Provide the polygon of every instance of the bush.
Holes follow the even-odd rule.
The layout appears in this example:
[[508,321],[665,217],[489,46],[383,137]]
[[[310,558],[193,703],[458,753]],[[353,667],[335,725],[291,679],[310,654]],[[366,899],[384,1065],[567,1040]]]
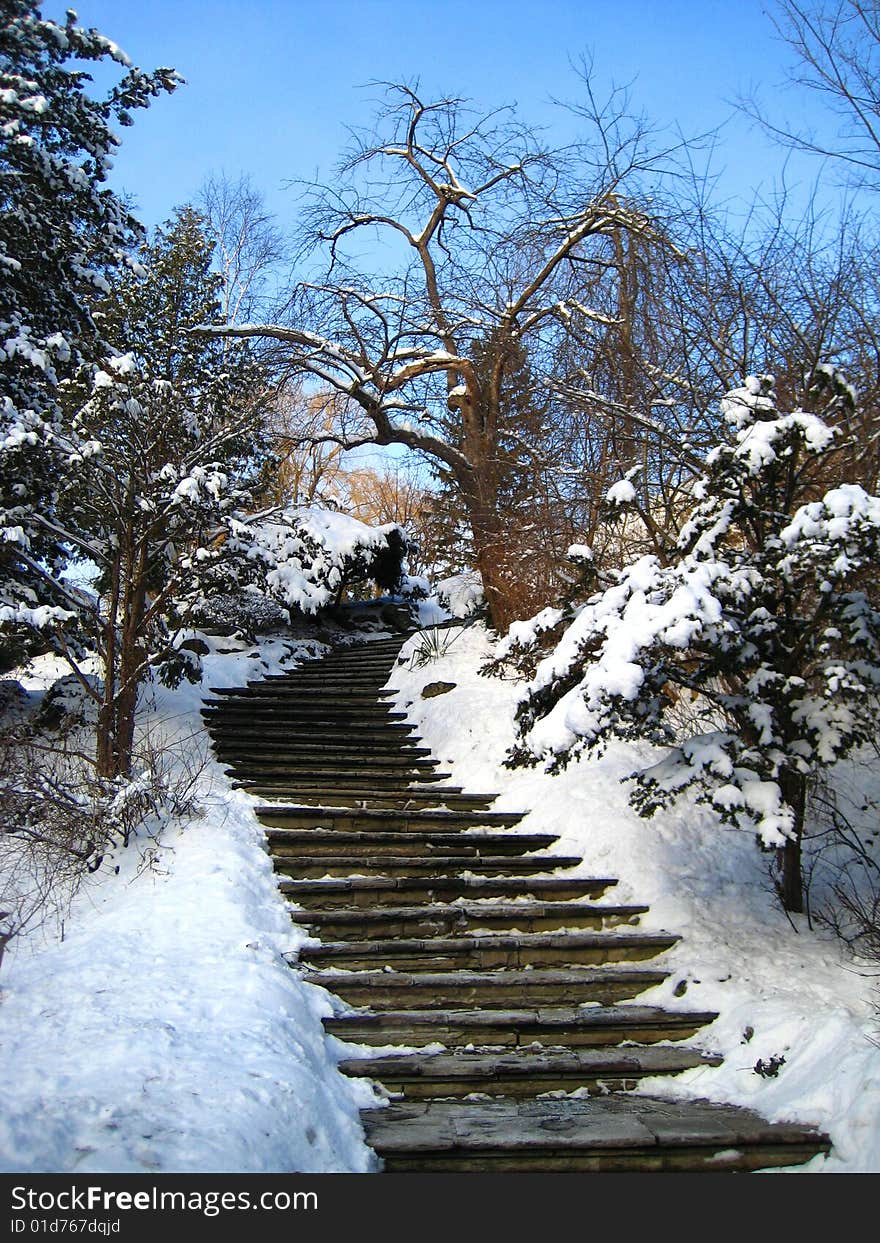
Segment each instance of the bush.
[[372,582],[392,592],[403,579],[403,562],[407,549],[405,536],[398,526],[371,527],[345,514],[315,507],[285,510],[272,516],[244,520],[230,519],[228,537],[216,549],[199,549],[190,560],[199,571],[200,591],[186,602],[187,618],[209,618],[212,600],[230,600],[250,609],[250,596],[290,613],[313,615],[338,605],[347,594]]
[[74,729],[48,741],[26,725],[0,731],[0,963],[9,941],[52,920],[63,921],[71,901],[86,878],[107,863],[117,851],[137,843],[143,866],[153,858],[163,830],[171,818],[196,814],[195,784],[208,758],[188,750],[186,763],[181,765],[180,756],[150,737],[142,740],[135,755],[135,774],[131,779],[98,777],[93,757],[79,750]]
[[[632,804],[647,817],[692,787],[726,822],[756,831],[763,845],[777,851],[780,896],[787,910],[803,910],[801,859],[808,779],[875,736],[880,678],[880,614],[875,606],[880,545],[880,498],[851,483],[827,489],[834,470],[835,432],[826,420],[852,397],[839,375],[821,368],[813,388],[816,401],[825,401],[824,417],[802,410],[780,415],[769,377],[752,378],[722,402],[730,434],[705,459],[705,473],[693,486],[694,507],[669,565],[645,555],[622,571],[613,586],[590,597],[543,662],[518,713],[520,740],[510,762],[531,764],[544,757],[558,768],[579,752],[600,749],[609,738],[645,739],[668,748],[661,761],[633,775]],[[697,714],[686,737],[681,734],[681,692],[696,696]]]

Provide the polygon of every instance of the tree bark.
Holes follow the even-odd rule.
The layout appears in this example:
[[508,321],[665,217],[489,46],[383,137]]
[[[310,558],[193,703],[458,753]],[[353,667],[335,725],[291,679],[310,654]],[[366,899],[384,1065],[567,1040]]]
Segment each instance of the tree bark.
[[130,535],[113,569],[113,591],[105,630],[104,653],[104,694],[98,717],[96,763],[98,775],[111,779],[130,776],[133,754],[136,706],[144,653],[141,641],[146,611],[146,543]]
[[780,876],[778,887],[784,910],[801,914],[804,909],[804,893],[802,867],[802,841],[806,804],[806,779],[804,775],[790,769],[783,769],[780,775],[780,785],[783,797],[794,813],[793,835],[777,852],[777,860]]

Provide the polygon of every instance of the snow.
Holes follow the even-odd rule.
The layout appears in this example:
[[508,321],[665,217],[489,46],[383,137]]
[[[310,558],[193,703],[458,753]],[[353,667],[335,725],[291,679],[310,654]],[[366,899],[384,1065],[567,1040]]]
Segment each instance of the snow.
[[[372,1101],[370,1089],[337,1073],[332,1043],[323,1035],[321,1016],[332,1012],[328,993],[304,984],[284,958],[308,938],[294,926],[279,893],[250,797],[231,789],[219,765],[209,760],[199,779],[200,818],[169,825],[157,845],[145,840],[117,853],[75,898],[61,937],[53,927],[11,943],[0,973],[0,1098],[0,1170],[11,1172],[363,1172],[376,1163],[364,1141],[357,1108]],[[208,755],[198,713],[202,689],[185,684],[177,690],[151,689],[141,724],[183,756]],[[269,640],[258,653],[248,650],[205,657],[204,684],[241,684],[249,677],[279,670],[292,645]],[[25,687],[35,694],[65,670],[54,657],[35,661]]]
[[619,481],[610,487],[606,495],[606,499],[610,504],[621,505],[630,503],[636,499],[636,490],[632,483],[629,479],[624,479]]
[[433,595],[448,611],[448,615],[457,618],[467,617],[483,604],[483,591],[480,576],[472,571],[466,571],[446,578],[435,583]]
[[[374,1102],[366,1085],[338,1075],[335,1059],[352,1048],[323,1036],[320,1020],[332,1008],[329,994],[304,984],[284,958],[305,941],[280,898],[249,797],[230,788],[218,765],[209,761],[198,779],[202,817],[169,825],[152,854],[146,841],[118,853],[76,898],[61,939],[52,928],[12,943],[0,973],[0,1096],[0,1169],[10,1172],[365,1171],[375,1167],[358,1122],[358,1106]],[[465,789],[502,791],[495,808],[529,812],[513,832],[549,831],[560,835],[552,850],[585,859],[574,874],[618,876],[611,901],[649,903],[644,928],[678,933],[683,940],[659,961],[671,976],[637,1000],[674,1009],[719,1011],[719,1018],[689,1042],[725,1056],[723,1065],[642,1082],[641,1091],[669,1097],[702,1097],[748,1105],[770,1119],[794,1119],[829,1130],[835,1151],[805,1168],[831,1172],[880,1171],[880,1051],[876,1043],[877,968],[847,956],[838,940],[780,912],[767,880],[766,861],[749,833],[724,828],[712,808],[684,799],[672,810],[644,821],[629,807],[624,777],[663,754],[646,746],[612,741],[601,757],[579,757],[561,774],[505,768],[522,683],[479,676],[478,668],[497,653],[482,625],[453,627],[441,658],[410,669],[406,647],[392,677],[398,701],[435,755]],[[258,649],[223,639],[205,659],[204,685],[234,685],[316,653],[316,646],[269,638]],[[201,687],[152,688],[146,697],[141,723],[186,755],[206,753],[198,715]],[[65,670],[55,658],[41,657],[22,681],[33,696]],[[424,684],[440,679],[456,685],[443,697],[421,699]],[[774,1077],[754,1070],[784,1057]],[[729,763],[720,735],[714,761]],[[757,804],[766,792],[748,789]]]
[[272,518],[260,517],[247,521],[233,520],[231,527],[233,539],[230,545],[250,563],[264,567],[263,586],[283,606],[312,614],[333,603],[344,577],[358,563],[388,548],[388,536],[401,529],[394,523],[373,527],[341,512],[314,506],[287,508]]
[[[554,853],[583,855],[584,863],[572,874],[619,877],[611,901],[650,904],[641,926],[680,934],[681,942],[656,962],[672,973],[665,983],[642,994],[637,1002],[671,1009],[717,1011],[720,1017],[688,1042],[724,1056],[720,1068],[701,1067],[676,1077],[643,1080],[639,1091],[665,1097],[702,1097],[744,1105],[772,1120],[788,1119],[817,1125],[829,1132],[835,1149],[830,1157],[813,1159],[805,1171],[880,1172],[880,1048],[877,1043],[880,973],[875,964],[851,958],[833,934],[809,928],[804,917],[783,915],[766,874],[769,856],[758,851],[753,834],[725,827],[713,809],[687,798],[647,821],[629,806],[625,777],[663,754],[647,745],[610,741],[602,756],[580,756],[562,773],[506,769],[503,761],[515,734],[514,715],[523,683],[479,676],[478,669],[498,653],[481,627],[463,629],[438,660],[417,668],[401,662],[393,675],[397,704],[418,726],[425,743],[465,789],[502,791],[494,808],[529,812],[513,831],[559,833]],[[435,679],[456,683],[443,697],[421,699],[421,687]],[[771,815],[770,791],[748,786],[748,796]],[[763,1077],[754,1067],[784,1057],[776,1076]],[[720,746],[716,759],[728,760]]]

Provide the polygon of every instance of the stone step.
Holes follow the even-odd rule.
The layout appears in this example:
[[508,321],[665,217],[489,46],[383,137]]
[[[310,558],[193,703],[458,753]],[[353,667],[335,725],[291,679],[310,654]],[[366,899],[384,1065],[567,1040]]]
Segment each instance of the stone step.
[[[232,782],[233,788],[243,788],[255,797],[276,801],[287,799],[291,807],[312,810],[335,806],[343,810],[399,810],[403,807],[424,810],[442,809],[448,802],[451,795],[461,795],[461,787],[409,787],[399,790],[381,790],[368,786],[356,787],[328,784],[315,786],[282,781],[270,783],[252,779]],[[482,801],[475,806],[489,806],[488,802]]]
[[674,1012],[655,1007],[624,1005],[612,1006],[555,1007],[505,1010],[448,1010],[442,1009],[366,1012],[358,1011],[322,1019],[326,1032],[355,1044],[418,1046],[440,1043],[448,1048],[469,1046],[494,1047],[525,1047],[533,1045],[592,1047],[614,1045],[627,1041],[650,1043],[688,1039],[719,1016],[712,1012]]
[[[281,687],[298,684],[304,680],[322,684],[329,677],[344,680],[347,684],[361,682],[373,684],[381,677],[383,670],[378,668],[372,669],[355,668],[348,670],[342,670],[325,662],[318,662],[314,664],[304,665],[295,670],[280,674],[266,674],[261,679],[248,681],[248,685],[267,685]],[[389,669],[394,667],[388,662]]]
[[552,933],[493,933],[474,937],[403,939],[328,942],[303,950],[308,966],[344,968],[350,970],[374,969],[386,965],[398,971],[442,971],[539,966],[561,966],[647,960],[674,946],[679,938],[668,934],[642,933]]
[[282,710],[295,710],[312,711],[317,708],[333,711],[350,711],[359,716],[358,708],[363,707],[369,711],[374,709],[384,712],[394,706],[389,693],[382,690],[372,690],[359,694],[348,691],[338,694],[330,694],[326,690],[296,688],[291,690],[264,693],[255,691],[208,701],[212,704],[220,704],[226,709],[240,708],[245,705],[255,708],[264,713]]
[[306,761],[330,758],[350,764],[378,759],[384,764],[391,763],[405,765],[414,761],[425,761],[431,754],[430,749],[404,746],[394,743],[385,744],[331,743],[319,746],[314,743],[263,739],[262,743],[256,738],[233,741],[214,738],[214,751],[225,759],[240,758],[244,760],[270,754],[275,758],[292,758]]
[[512,857],[503,855],[475,857],[413,854],[386,855],[378,854],[354,854],[302,856],[294,859],[275,859],[275,871],[302,879],[328,877],[348,877],[352,875],[429,878],[467,873],[483,876],[542,874],[561,868],[570,868],[582,863],[579,856],[531,855]]
[[587,1002],[598,1002],[607,1005],[632,998],[666,980],[669,972],[625,967],[563,967],[550,969],[430,972],[376,971],[308,971],[302,976],[307,982],[324,987],[352,1006],[367,1006],[373,1010],[386,1009],[479,1008],[486,1009],[511,1008],[511,1004],[581,1005]]
[[394,752],[419,750],[430,755],[429,748],[415,748],[419,738],[413,738],[414,727],[397,725],[390,727],[352,731],[337,730],[317,733],[312,729],[301,726],[267,725],[256,726],[237,722],[218,722],[210,725],[210,732],[214,743],[226,746],[244,746],[279,744],[320,746],[330,752],[348,749],[362,749]]
[[410,1053],[342,1059],[338,1069],[348,1077],[374,1079],[388,1092],[409,1099],[454,1098],[478,1093],[505,1098],[536,1097],[546,1092],[584,1092],[633,1091],[641,1078],[657,1075],[671,1075],[699,1067],[716,1067],[723,1058],[694,1048],[650,1045],[617,1047],[611,1046],[569,1048],[517,1049],[507,1052]]
[[[298,786],[296,796],[287,803],[275,804],[279,807],[295,808],[299,812],[313,812],[317,809],[325,809],[336,801],[338,811],[349,812],[353,810],[366,810],[370,812],[400,812],[404,810],[420,810],[424,812],[450,807],[472,810],[485,810],[495,802],[495,794],[461,794],[461,786],[437,786],[405,791],[381,793],[367,787],[344,787],[334,786],[332,790],[327,788]],[[253,786],[252,791],[261,798],[283,798],[283,790],[279,788]]]
[[306,908],[292,911],[295,922],[309,929],[314,935],[336,940],[358,940],[400,938],[470,936],[486,930],[495,931],[518,930],[527,933],[579,928],[602,929],[636,924],[648,908],[644,906],[616,906],[579,902],[502,902],[491,900],[483,903],[466,902],[440,903],[419,907],[386,907],[370,911],[360,907],[317,910]]
[[382,646],[375,644],[365,645],[361,644],[354,648],[338,648],[315,660],[305,660],[305,666],[323,664],[335,664],[340,663],[361,666],[375,660],[397,660],[403,644]]
[[408,747],[393,743],[375,743],[369,746],[361,746],[356,742],[341,742],[323,747],[312,738],[289,738],[285,741],[278,738],[264,738],[261,743],[256,737],[248,741],[231,742],[225,738],[214,738],[214,750],[223,752],[227,756],[264,762],[268,759],[295,762],[301,757],[325,757],[335,765],[340,762],[393,764],[402,764],[420,768],[435,768],[439,765],[426,747]]
[[[319,726],[320,736],[341,735],[345,738],[353,738],[362,735],[377,735],[382,738],[396,738],[414,733],[417,727],[410,720],[389,720],[388,704],[376,704],[378,711],[366,716],[359,714],[347,717],[344,721],[329,720]],[[238,700],[205,702],[201,710],[205,724],[212,729],[245,730],[253,729],[246,706]],[[256,704],[251,709],[257,715],[260,730],[269,729],[291,733],[315,734],[315,714],[311,706],[301,720],[296,721],[296,708],[284,708],[282,719],[277,719],[280,710]]]
[[348,907],[374,908],[389,905],[399,905],[403,900],[421,904],[444,902],[460,898],[479,899],[506,897],[531,897],[557,901],[575,898],[600,897],[617,882],[605,879],[555,877],[535,879],[511,877],[489,878],[450,877],[433,879],[370,877],[316,881],[285,880],[279,884],[280,891],[301,907],[323,909],[344,904]]
[[482,801],[482,796],[450,797],[451,808],[445,811],[411,807],[389,808],[332,807],[313,808],[278,805],[261,805],[256,808],[256,813],[262,824],[280,829],[311,828],[327,827],[353,829],[357,828],[404,832],[420,829],[437,829],[445,832],[462,831],[474,828],[511,828],[521,822],[523,814],[486,811],[470,804],[475,797]]
[[[347,645],[336,646],[329,652],[318,658],[320,661],[327,660],[351,659],[358,660],[382,657],[397,656],[408,639],[404,638],[399,643],[393,635],[387,640],[367,642],[359,642]],[[308,665],[319,661],[309,661]]]
[[315,678],[322,674],[339,679],[351,677],[361,679],[373,678],[387,681],[399,663],[395,659],[378,658],[370,661],[352,660],[327,662],[298,674],[293,674],[291,680],[296,677]]
[[232,724],[247,721],[263,723],[283,723],[289,725],[298,725],[315,729],[334,728],[338,730],[367,725],[373,729],[389,724],[406,721],[406,713],[390,711],[387,705],[374,704],[347,708],[317,703],[313,705],[299,704],[290,706],[231,699],[226,701],[207,701],[200,711],[207,724],[211,725],[216,720]]
[[397,653],[388,652],[370,656],[365,655],[326,657],[320,662],[315,662],[310,672],[326,669],[335,672],[352,672],[356,673],[390,671],[398,664]]
[[296,704],[326,703],[336,706],[351,706],[372,705],[379,700],[393,696],[395,691],[371,688],[350,688],[334,693],[324,682],[312,686],[299,684],[288,687],[264,686],[249,683],[247,687],[209,687],[211,693],[237,703],[244,701],[249,703]]
[[330,828],[273,829],[267,835],[271,854],[276,860],[319,853],[338,854],[350,851],[353,858],[376,854],[410,855],[428,861],[433,854],[466,861],[488,856],[516,856],[546,848],[558,840],[553,834],[482,833],[445,833],[439,830],[414,828],[406,832],[375,830],[364,831]]
[[362,758],[349,761],[328,756],[323,762],[271,756],[264,758],[243,757],[234,761],[228,756],[220,757],[223,763],[229,765],[229,774],[237,777],[282,778],[293,781],[305,780],[307,785],[313,786],[317,780],[332,782],[349,781],[353,770],[371,784],[385,788],[389,785],[407,790],[412,783],[431,784],[443,781],[449,774],[438,773],[431,762],[420,760],[399,762],[381,757]]
[[225,770],[228,777],[248,777],[264,784],[285,784],[294,788],[304,777],[306,786],[313,786],[318,782],[327,783],[330,789],[336,784],[348,787],[354,777],[382,789],[394,788],[405,792],[412,784],[422,782],[429,784],[447,781],[452,774],[435,772],[433,768],[418,767],[415,763],[406,768],[360,763],[335,768],[329,760],[326,764],[299,764],[292,762],[287,764],[250,761]]
[[377,693],[384,688],[387,678],[380,672],[359,675],[349,674],[335,674],[328,671],[308,675],[298,674],[276,679],[268,678],[247,683],[247,687],[256,690],[261,689],[281,694],[293,694],[299,689],[313,690],[318,689],[328,689],[341,693],[350,689],[360,693]]
[[752,1111],[707,1101],[669,1101],[633,1094],[612,1094],[581,1099],[513,1100],[483,1102],[439,1101],[396,1103],[362,1112],[367,1140],[383,1160],[387,1172],[513,1172],[742,1171],[794,1166],[830,1150],[829,1137],[796,1123],[769,1123]]

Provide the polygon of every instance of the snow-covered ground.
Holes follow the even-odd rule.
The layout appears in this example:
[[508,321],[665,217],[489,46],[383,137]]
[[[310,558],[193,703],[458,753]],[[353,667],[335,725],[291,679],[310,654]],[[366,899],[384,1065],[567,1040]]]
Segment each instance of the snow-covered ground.
[[[281,955],[297,948],[297,935],[278,890],[250,797],[231,789],[219,765],[209,759],[199,778],[200,817],[166,828],[150,866],[144,866],[145,841],[121,851],[79,892],[65,921],[63,941],[53,926],[11,944],[0,973],[0,1170],[38,1172],[272,1172],[367,1171],[375,1162],[364,1142],[357,1109],[366,1088],[339,1075],[320,1018],[329,1011],[326,993],[302,983]],[[156,688],[142,714],[143,726],[197,761],[209,754],[198,714],[202,689],[185,684],[175,691]],[[206,657],[204,686],[237,684],[278,668],[286,647],[270,642],[258,656],[231,654]],[[45,657],[35,662],[23,684],[34,694],[65,670]]]
[[[202,816],[166,828],[150,866],[144,866],[145,841],[120,852],[76,897],[60,940],[52,926],[12,944],[0,972],[0,1171],[177,1171],[366,1171],[374,1167],[357,1116],[370,1091],[335,1070],[338,1042],[324,1038],[320,1018],[330,1010],[326,993],[303,984],[283,958],[302,941],[278,893],[250,798],[231,789],[219,765],[208,758],[198,781]],[[621,780],[638,762],[637,750],[615,745],[600,759],[581,759],[560,775],[503,767],[519,686],[477,674],[491,648],[483,629],[438,631],[445,655],[420,668],[399,664],[392,683],[435,754],[466,789],[501,791],[498,809],[531,810],[518,829],[559,832],[558,852],[583,854],[582,872],[620,877],[613,899],[651,904],[643,926],[675,932],[683,939],[662,961],[672,969],[669,981],[640,999],[680,1009],[718,1010],[721,1017],[696,1039],[726,1057],[722,1067],[644,1083],[655,1094],[698,1095],[750,1105],[768,1117],[813,1122],[830,1131],[835,1153],[806,1167],[834,1171],[880,1171],[880,1063],[877,970],[847,958],[833,936],[788,923],[770,891],[765,860],[749,835],[722,828],[710,812],[689,804],[645,822],[631,812]],[[185,685],[171,692],[158,686],[147,698],[142,723],[185,756],[209,755],[198,712],[203,689]],[[239,684],[309,655],[308,646],[275,643],[206,658],[203,686]],[[34,696],[61,671],[43,658],[23,681]],[[423,700],[421,687],[437,679],[457,684],[449,694]],[[761,1077],[753,1067],[784,1057],[775,1077]]]
[[[393,679],[398,703],[419,726],[423,739],[456,783],[472,791],[502,791],[497,810],[529,810],[516,831],[552,831],[560,835],[554,851],[584,856],[577,873],[620,878],[610,900],[649,904],[642,927],[679,934],[680,944],[657,962],[672,971],[666,983],[641,995],[640,1002],[687,1010],[717,1011],[720,1017],[692,1042],[725,1056],[722,1067],[694,1069],[678,1077],[643,1081],[642,1091],[668,1096],[701,1096],[750,1106],[772,1120],[790,1119],[817,1124],[831,1134],[835,1152],[802,1168],[810,1170],[880,1172],[880,965],[851,960],[833,934],[809,929],[801,918],[790,923],[772,893],[766,862],[752,835],[724,827],[712,812],[689,801],[645,821],[631,810],[622,778],[644,763],[645,751],[620,744],[611,745],[602,758],[581,758],[557,776],[535,769],[507,770],[502,762],[514,736],[513,713],[523,684],[479,675],[478,670],[493,652],[484,629],[476,627],[435,632],[446,653],[426,665],[412,667],[412,652],[425,642],[419,635],[409,641]],[[422,686],[435,680],[456,683],[455,689],[438,697],[421,698]],[[785,1058],[774,1077],[756,1073],[755,1065]]]

